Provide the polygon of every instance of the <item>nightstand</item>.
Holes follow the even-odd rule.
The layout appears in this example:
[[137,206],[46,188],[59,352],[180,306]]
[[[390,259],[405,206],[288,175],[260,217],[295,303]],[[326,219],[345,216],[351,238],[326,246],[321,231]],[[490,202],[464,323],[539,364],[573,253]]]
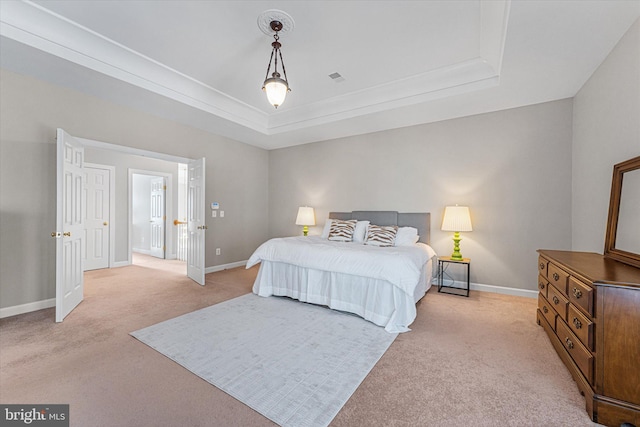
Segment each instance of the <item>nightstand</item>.
[[[450,257],[439,257],[438,259],[437,278],[438,292],[469,297],[470,281],[470,258],[464,258],[460,260],[453,259]],[[462,266],[466,266],[466,288],[454,286],[455,280],[447,271],[453,265]]]

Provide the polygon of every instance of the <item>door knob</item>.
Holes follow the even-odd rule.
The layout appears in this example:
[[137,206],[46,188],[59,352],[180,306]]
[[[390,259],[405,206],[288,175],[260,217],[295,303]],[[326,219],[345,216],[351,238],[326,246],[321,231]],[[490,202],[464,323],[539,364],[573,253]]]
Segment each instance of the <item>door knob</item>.
[[65,232],[64,231],[63,236],[70,237],[71,237],[71,232]]
[[103,222],[103,225],[106,226],[108,225],[108,222],[104,221],[106,222]]

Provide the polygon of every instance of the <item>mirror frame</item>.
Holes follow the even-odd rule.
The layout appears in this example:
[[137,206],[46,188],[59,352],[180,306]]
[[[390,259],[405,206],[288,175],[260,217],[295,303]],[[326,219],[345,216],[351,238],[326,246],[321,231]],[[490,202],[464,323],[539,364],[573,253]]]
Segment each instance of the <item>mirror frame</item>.
[[640,254],[629,252],[615,248],[619,212],[623,178],[624,173],[632,171],[640,168],[640,156],[639,156],[614,165],[609,209],[605,240],[604,256],[633,266],[640,267]]

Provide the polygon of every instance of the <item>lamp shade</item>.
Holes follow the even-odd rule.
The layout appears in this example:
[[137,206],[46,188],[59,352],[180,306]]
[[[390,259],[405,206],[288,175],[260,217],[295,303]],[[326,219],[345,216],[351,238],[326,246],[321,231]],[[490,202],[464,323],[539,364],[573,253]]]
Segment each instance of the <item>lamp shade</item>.
[[266,80],[263,88],[266,93],[268,101],[276,108],[281,105],[284,101],[286,97],[287,93],[289,89],[286,83],[283,79],[277,77],[273,77]]
[[311,207],[299,207],[299,208],[296,220],[296,225],[311,226],[315,225],[315,218],[314,209]]
[[459,206],[446,206],[441,229],[444,231],[465,232],[472,231],[472,227],[469,208],[465,206]]

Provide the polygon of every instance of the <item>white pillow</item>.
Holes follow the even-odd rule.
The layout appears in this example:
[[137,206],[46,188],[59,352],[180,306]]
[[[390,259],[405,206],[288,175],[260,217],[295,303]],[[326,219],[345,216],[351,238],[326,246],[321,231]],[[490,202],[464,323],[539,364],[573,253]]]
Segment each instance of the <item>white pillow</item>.
[[412,227],[400,227],[397,232],[394,245],[397,246],[412,246],[417,242],[419,238],[417,229]]
[[330,231],[332,220],[333,219],[328,219],[325,224],[323,230],[322,235],[321,233],[321,238],[325,239],[329,239],[328,238]]
[[357,243],[364,243],[368,227],[370,223],[370,221],[358,221],[353,235],[353,241]]

